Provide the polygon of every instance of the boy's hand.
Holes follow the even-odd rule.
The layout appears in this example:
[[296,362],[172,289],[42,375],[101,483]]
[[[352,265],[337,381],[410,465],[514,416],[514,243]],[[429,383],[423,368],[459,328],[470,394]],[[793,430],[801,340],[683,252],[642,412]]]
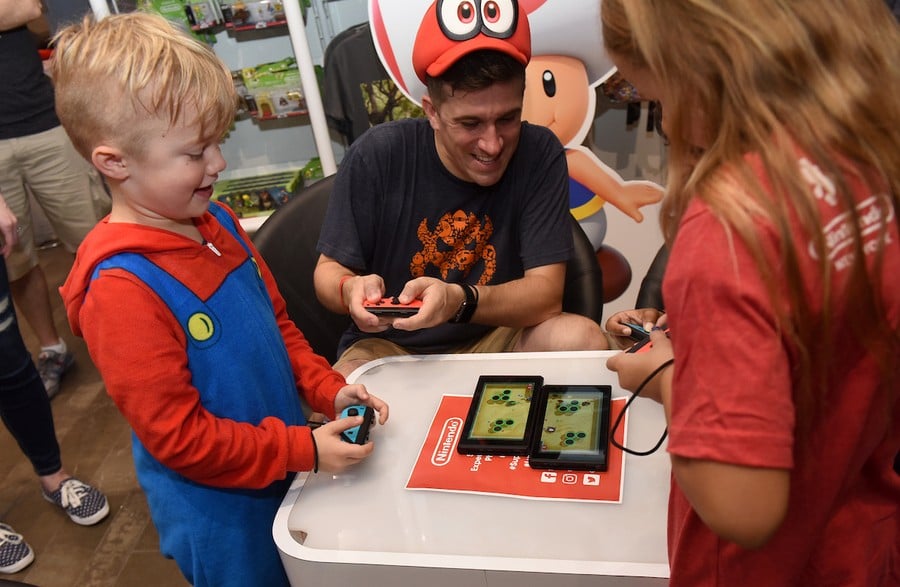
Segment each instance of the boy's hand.
[[[316,428],[312,433],[315,437],[318,456],[319,470],[338,473],[368,457],[374,448],[373,441],[362,445],[353,444],[342,440],[341,433],[355,426],[359,426],[364,421],[361,416],[341,418]],[[335,398],[335,409],[338,414],[345,408],[352,405],[365,405],[373,408],[379,414],[378,423],[383,424],[388,420],[389,409],[387,403],[368,392],[363,384],[348,384],[341,388]]]
[[388,420],[389,412],[389,407],[385,402],[376,396],[368,393],[364,385],[360,384],[348,384],[341,388],[335,398],[335,412],[339,415],[344,408],[353,405],[365,405],[373,408],[378,414],[378,423],[383,424]]
[[336,420],[323,425],[313,430],[317,450],[318,466],[319,470],[334,473],[339,473],[358,463],[370,455],[374,448],[374,444],[370,442],[363,445],[352,444],[341,439],[341,433],[353,427],[361,424],[363,419],[360,415]]

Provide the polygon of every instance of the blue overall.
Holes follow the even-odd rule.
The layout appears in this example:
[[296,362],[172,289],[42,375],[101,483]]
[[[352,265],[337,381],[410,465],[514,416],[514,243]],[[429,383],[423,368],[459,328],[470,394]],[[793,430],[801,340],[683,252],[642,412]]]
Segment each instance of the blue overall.
[[[209,210],[248,252],[248,259],[232,272],[208,300],[200,300],[191,290],[141,255],[121,252],[99,263],[91,277],[95,280],[101,271],[112,268],[126,269],[154,290],[169,307],[187,335],[187,357],[193,385],[199,390],[202,406],[217,417],[258,425],[264,417],[276,416],[289,425],[306,424],[286,348],[275,318],[272,303],[256,264],[229,215],[214,204]],[[138,478],[147,498],[153,520],[160,536],[161,553],[175,559],[186,578],[196,586],[236,587],[288,585],[288,581],[272,536],[272,523],[291,480],[278,481],[263,489],[225,489],[203,485],[189,480],[158,462],[133,434],[133,455]],[[153,393],[152,388],[134,392]]]

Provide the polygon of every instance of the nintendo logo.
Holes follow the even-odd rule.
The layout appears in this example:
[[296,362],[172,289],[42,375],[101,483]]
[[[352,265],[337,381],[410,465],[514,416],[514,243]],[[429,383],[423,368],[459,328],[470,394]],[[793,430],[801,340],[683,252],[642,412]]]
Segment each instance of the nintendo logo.
[[450,461],[456,444],[459,431],[463,424],[463,420],[457,416],[446,420],[441,430],[438,443],[431,457],[431,463],[438,467],[447,465]]

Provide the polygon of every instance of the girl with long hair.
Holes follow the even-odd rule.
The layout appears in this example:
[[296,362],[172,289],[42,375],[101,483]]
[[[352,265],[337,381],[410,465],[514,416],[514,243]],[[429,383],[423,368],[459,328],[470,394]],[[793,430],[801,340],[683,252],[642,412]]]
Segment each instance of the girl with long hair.
[[660,102],[670,151],[667,190],[660,217],[670,254],[663,285],[668,333],[655,331],[649,352],[619,354],[608,361],[624,387],[662,402],[667,416],[673,477],[669,508],[669,549],[672,586],[900,586],[900,476],[892,469],[900,447],[900,221],[897,217],[900,175],[900,28],[882,0],[858,0],[849,7],[842,0],[696,0],[662,1],[602,0],[603,43],[619,70],[643,96]]

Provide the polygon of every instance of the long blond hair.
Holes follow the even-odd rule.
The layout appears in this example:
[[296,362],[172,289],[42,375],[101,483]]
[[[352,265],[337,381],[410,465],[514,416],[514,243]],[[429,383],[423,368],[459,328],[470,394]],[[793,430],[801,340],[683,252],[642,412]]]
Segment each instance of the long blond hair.
[[184,119],[186,112],[198,116],[202,134],[207,138],[221,138],[234,119],[236,108],[236,95],[230,73],[209,47],[194,39],[159,15],[137,12],[109,16],[98,21],[88,14],[81,22],[62,29],[51,42],[55,48],[51,71],[56,88],[56,106],[59,118],[79,152],[89,160],[92,149],[101,142],[114,140],[133,154],[141,154],[146,138],[141,122],[149,117],[166,121],[173,125]]
[[[665,119],[670,144],[668,190],[660,216],[667,241],[671,243],[691,198],[702,198],[731,232],[747,244],[769,289],[779,326],[798,350],[800,393],[811,403],[813,387],[828,384],[828,358],[835,349],[837,335],[830,320],[835,298],[854,300],[845,310],[861,328],[847,339],[878,351],[886,374],[897,377],[898,334],[886,322],[880,270],[889,222],[882,222],[881,248],[867,267],[857,208],[847,184],[860,178],[874,194],[883,194],[893,208],[896,227],[900,176],[900,29],[882,0],[857,0],[850,9],[842,0],[602,0],[603,39],[608,51],[649,72],[666,92]],[[797,151],[804,153],[836,186],[841,209],[849,215],[855,256],[844,291],[832,291],[832,273],[817,201],[798,170]],[[800,261],[804,253],[793,245],[791,218],[797,220],[814,249],[824,290],[822,310],[812,310],[801,278]],[[765,260],[756,225],[761,220],[774,228],[780,239],[780,264],[777,269]],[[696,119],[693,112],[700,112],[708,142],[700,151],[686,140]],[[763,172],[762,179],[751,167],[746,154],[758,156]],[[777,292],[786,292],[787,301],[781,301]]]

